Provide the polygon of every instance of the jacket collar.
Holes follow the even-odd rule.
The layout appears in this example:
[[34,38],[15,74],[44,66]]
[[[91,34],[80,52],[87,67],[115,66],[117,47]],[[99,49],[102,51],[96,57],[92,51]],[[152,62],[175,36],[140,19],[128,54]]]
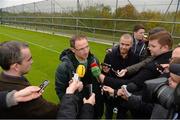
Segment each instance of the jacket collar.
[[155,58],[156,59],[162,58],[163,56],[163,58],[166,57],[171,57],[172,55],[172,50],[169,51],[160,55]]
[[30,85],[30,84],[27,79],[23,76],[19,77],[15,76],[12,76],[4,74],[4,73],[3,71],[0,75],[0,82],[5,82],[9,83],[18,84],[27,85],[25,86],[29,85]]

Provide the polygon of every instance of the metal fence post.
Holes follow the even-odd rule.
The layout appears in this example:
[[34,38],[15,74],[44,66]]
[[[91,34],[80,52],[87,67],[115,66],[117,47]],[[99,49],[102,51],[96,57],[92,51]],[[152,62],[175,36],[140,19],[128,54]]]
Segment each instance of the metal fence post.
[[79,31],[78,30],[78,21],[79,21],[77,16],[76,21],[76,33],[77,35]]
[[172,36],[174,34],[174,30],[176,25],[175,21],[176,23],[176,18],[179,6],[180,2],[180,0],[178,0],[176,11],[174,16],[173,23],[174,21],[171,32]]

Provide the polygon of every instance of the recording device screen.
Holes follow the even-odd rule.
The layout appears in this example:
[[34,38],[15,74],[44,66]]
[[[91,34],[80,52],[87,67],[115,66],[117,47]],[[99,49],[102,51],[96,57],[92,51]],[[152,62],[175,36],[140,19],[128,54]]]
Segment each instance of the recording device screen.
[[115,74],[118,74],[116,70],[114,70],[110,64],[105,63],[101,63],[102,66],[106,66],[112,70]]
[[155,62],[156,68],[158,68],[159,71],[163,72],[164,70],[164,69],[160,64],[156,63]]
[[108,66],[106,67],[111,68],[111,65],[106,63],[101,63],[102,66]]
[[39,92],[43,92],[43,91],[49,83],[49,80],[46,80],[39,86],[40,88]]

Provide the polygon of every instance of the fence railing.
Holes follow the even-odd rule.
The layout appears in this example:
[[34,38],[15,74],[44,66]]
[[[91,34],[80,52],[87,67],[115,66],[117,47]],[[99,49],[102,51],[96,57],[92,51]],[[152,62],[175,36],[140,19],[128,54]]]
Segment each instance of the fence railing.
[[[164,27],[168,30],[172,32],[173,37],[179,39],[180,37],[178,33],[177,34],[176,29],[178,30],[180,27],[180,22],[164,21],[146,20],[142,20],[122,19],[117,19],[97,18],[92,18],[72,17],[41,17],[23,16],[10,16],[6,17],[2,17],[1,19],[1,23],[4,24],[18,25],[22,25],[27,28],[31,26],[31,28],[34,27],[34,29],[39,30],[37,29],[42,30],[41,29],[45,30],[44,27],[46,27],[54,33],[54,32],[58,32],[58,30],[66,30],[73,34],[83,32],[89,33],[88,36],[91,37],[108,40],[113,41],[117,41],[121,33],[131,33],[132,31],[133,30],[129,29],[128,24],[132,26],[137,23],[150,24],[154,24],[154,23],[162,27]],[[176,27],[174,31],[172,27],[175,23]],[[111,23],[111,25],[109,26],[105,26],[106,23]],[[103,37],[104,34],[107,37]],[[101,25],[99,24],[97,23],[101,23]]]

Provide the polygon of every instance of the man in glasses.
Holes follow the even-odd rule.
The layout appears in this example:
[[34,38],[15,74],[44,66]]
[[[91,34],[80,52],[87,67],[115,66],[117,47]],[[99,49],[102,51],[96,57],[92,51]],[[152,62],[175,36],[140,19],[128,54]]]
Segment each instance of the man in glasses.
[[78,105],[79,111],[81,108],[81,106],[83,98],[86,97],[86,98],[90,96],[90,90],[91,92],[93,91],[96,95],[96,101],[94,114],[94,118],[101,118],[101,117],[103,113],[103,104],[101,94],[100,83],[96,80],[97,78],[93,76],[92,69],[92,63],[94,63],[98,65],[98,61],[93,54],[90,53],[90,50],[88,42],[87,37],[82,35],[76,35],[78,36],[73,36],[70,40],[70,48],[63,51],[60,56],[61,63],[58,67],[55,74],[55,78],[56,92],[60,100],[61,100],[65,93],[66,88],[68,87],[69,81],[70,80],[71,80],[77,68],[80,64],[85,66],[86,71],[84,77],[80,78],[83,83],[84,88],[83,88],[82,92],[78,93],[77,94],[80,101],[80,104]]

